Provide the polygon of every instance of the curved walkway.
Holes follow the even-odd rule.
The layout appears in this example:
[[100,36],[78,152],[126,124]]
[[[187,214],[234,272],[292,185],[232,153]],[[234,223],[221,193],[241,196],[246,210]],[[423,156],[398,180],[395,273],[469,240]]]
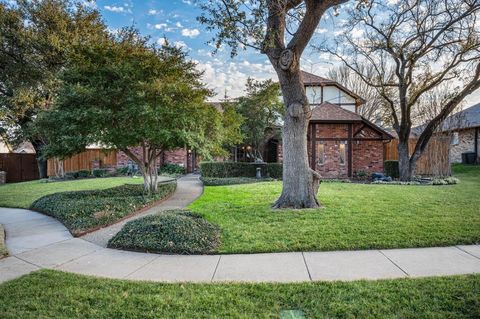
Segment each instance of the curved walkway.
[[180,209],[184,208],[200,196],[203,192],[203,186],[198,175],[189,174],[177,180],[177,186],[176,190],[172,196],[159,204],[154,206],[147,210],[122,221],[112,225],[87,234],[81,237],[81,238],[100,246],[106,247],[109,240],[120,231],[123,226],[128,222],[145,216],[159,213],[166,210],[176,209]]
[[[0,282],[12,279],[41,268],[47,268],[82,274],[121,279],[160,281],[167,282],[296,282],[300,281],[378,279],[480,273],[480,245],[424,248],[353,251],[275,253],[264,254],[204,255],[187,256],[183,255],[163,255],[123,251],[104,248],[105,239],[117,230],[117,226],[106,228],[83,238],[73,238],[67,229],[55,219],[32,211],[20,209],[0,208],[0,224],[4,225],[6,232],[6,244],[11,256],[0,260]],[[180,208],[201,194],[202,188],[197,176],[188,176],[180,180],[178,189],[174,195],[157,207],[153,208],[142,215],[158,212],[165,209]]]

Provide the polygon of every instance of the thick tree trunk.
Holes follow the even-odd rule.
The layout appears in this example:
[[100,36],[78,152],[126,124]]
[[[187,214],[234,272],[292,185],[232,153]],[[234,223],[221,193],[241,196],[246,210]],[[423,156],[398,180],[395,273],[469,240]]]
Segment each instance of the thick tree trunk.
[[47,160],[43,158],[42,157],[42,149],[45,144],[43,141],[37,140],[32,140],[31,142],[34,149],[36,153],[36,157],[39,174],[39,179],[48,178],[47,165]]
[[319,175],[310,168],[308,159],[307,144],[307,132],[309,120],[311,116],[311,112],[300,75],[299,67],[297,66],[286,71],[279,69],[277,71],[279,78],[285,106],[285,111],[283,133],[283,187],[281,196],[274,204],[273,208],[315,208],[321,206],[316,197],[319,184]]
[[144,188],[145,192],[149,194],[153,194],[157,192],[158,190],[158,175],[155,163],[151,163],[145,170],[142,170],[142,174],[144,178]]
[[414,161],[412,166],[412,163],[410,157],[408,147],[408,141],[399,141],[397,149],[398,151],[399,173],[399,177],[401,181],[411,181],[412,178],[414,174],[415,167],[416,161]]

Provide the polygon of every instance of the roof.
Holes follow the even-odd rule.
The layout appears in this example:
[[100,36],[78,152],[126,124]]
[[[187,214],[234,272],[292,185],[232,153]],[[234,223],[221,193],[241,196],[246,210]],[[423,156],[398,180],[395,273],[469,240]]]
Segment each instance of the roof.
[[345,109],[338,105],[333,104],[326,102],[323,103],[315,106],[312,110],[312,115],[310,121],[318,122],[331,123],[347,123],[362,122],[366,125],[370,127],[381,134],[383,138],[387,139],[391,139],[395,138],[389,133],[382,128],[369,121],[360,115]]
[[358,100],[360,104],[364,104],[366,101],[361,97],[359,95],[348,89],[336,81],[321,77],[317,75],[301,70],[301,76],[305,87],[306,86],[334,86],[345,92],[349,95],[353,97],[357,100]]
[[[480,127],[480,103],[458,112],[446,118],[441,125],[438,130],[438,131],[442,132],[459,130]],[[411,129],[411,135],[417,136],[421,135],[427,124],[422,124]]]
[[319,105],[318,105],[312,110],[312,114],[311,121],[336,121],[355,122],[362,121],[362,117],[358,114],[345,109],[337,105],[332,104],[328,102],[325,102]]
[[443,131],[447,131],[480,127],[480,103],[472,106],[464,110],[458,112],[450,116],[444,121],[440,130]]

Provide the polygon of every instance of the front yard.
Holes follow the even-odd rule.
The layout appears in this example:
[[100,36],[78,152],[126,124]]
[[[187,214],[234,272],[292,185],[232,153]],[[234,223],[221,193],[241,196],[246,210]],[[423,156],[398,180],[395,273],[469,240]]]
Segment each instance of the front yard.
[[290,284],[167,284],[101,279],[47,270],[43,270],[0,285],[0,317],[5,319],[14,318],[198,318],[280,318],[282,311],[289,310],[300,310],[308,318],[480,318],[480,305],[478,297],[480,293],[480,275],[411,279],[345,282],[325,282]]
[[460,184],[448,186],[419,186],[373,185],[338,183],[323,183],[320,188],[319,197],[324,207],[316,210],[293,210],[273,211],[269,206],[279,195],[281,188],[281,182],[274,182],[240,185],[206,187],[202,197],[190,205],[190,209],[203,215],[206,219],[220,227],[222,231],[221,253],[246,253],[296,251],[344,250],[359,249],[443,246],[461,244],[472,244],[480,242],[480,167],[455,166],[455,174],[460,180]]

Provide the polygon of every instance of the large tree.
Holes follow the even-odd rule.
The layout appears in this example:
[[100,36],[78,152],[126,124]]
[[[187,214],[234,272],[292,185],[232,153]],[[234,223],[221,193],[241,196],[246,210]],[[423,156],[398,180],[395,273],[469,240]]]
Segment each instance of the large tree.
[[300,72],[300,58],[315,32],[324,13],[331,7],[347,2],[347,0],[224,0],[220,1],[198,1],[199,6],[204,10],[204,14],[198,18],[210,31],[217,31],[213,40],[217,48],[224,44],[229,45],[234,56],[240,48],[254,48],[267,56],[277,74],[282,92],[284,104],[283,151],[283,187],[281,196],[274,205],[275,208],[311,208],[320,206],[316,196],[320,180],[320,175],[309,167],[307,149],[307,131],[309,120],[311,116],[311,108],[308,102]]
[[[381,95],[389,107],[391,120],[399,140],[398,144],[400,179],[406,181],[410,180],[414,174],[417,161],[426,148],[429,141],[435,131],[443,121],[459,104],[468,95],[480,87],[480,29],[478,23],[480,19],[480,0],[401,0],[393,2],[377,1],[372,0],[349,12],[345,33],[337,39],[336,45],[325,49],[338,57]],[[422,103],[428,102],[430,93],[440,87],[447,88],[442,98],[442,104],[425,124],[413,150],[409,150],[409,141],[415,114],[422,114]],[[368,76],[360,66],[368,62],[375,70],[375,76]]]
[[[157,188],[157,161],[164,151],[187,146],[197,150],[202,156],[208,156],[221,149],[221,145],[226,144],[223,127],[229,123],[224,121],[223,114],[204,102],[210,93],[201,82],[201,73],[197,71],[196,64],[188,60],[184,52],[167,44],[160,48],[148,45],[148,39],[140,36],[136,30],[124,29],[118,35],[95,43],[88,47],[77,48],[78,56],[71,66],[64,71],[61,78],[63,83],[53,109],[43,113],[39,120],[44,133],[51,141],[45,149],[45,156],[56,156],[63,158],[82,151],[90,144],[102,145],[106,148],[121,150],[137,164],[144,178],[144,184],[146,192],[155,192]],[[130,148],[140,146],[143,151],[142,157],[135,154]],[[231,131],[225,136],[232,136]]]
[[244,139],[243,143],[250,147],[251,157],[263,160],[263,156],[266,144],[269,138],[276,134],[278,125],[281,123],[283,111],[283,105],[280,100],[280,89],[278,83],[274,83],[272,80],[258,81],[248,78],[246,86],[246,95],[241,97],[234,103],[237,111],[244,119],[241,129]]
[[58,86],[58,75],[61,70],[68,65],[70,58],[76,53],[72,49],[79,44],[87,46],[98,37],[102,37],[106,32],[106,28],[102,21],[98,12],[83,5],[79,1],[61,0],[20,0],[10,4],[0,1],[0,115],[0,125],[3,131],[3,137],[13,144],[29,140],[32,144],[37,154],[40,177],[46,177],[46,161],[42,159],[42,148],[47,142],[46,138],[35,133],[35,120],[39,112],[48,109],[52,104],[55,98],[55,92]]

